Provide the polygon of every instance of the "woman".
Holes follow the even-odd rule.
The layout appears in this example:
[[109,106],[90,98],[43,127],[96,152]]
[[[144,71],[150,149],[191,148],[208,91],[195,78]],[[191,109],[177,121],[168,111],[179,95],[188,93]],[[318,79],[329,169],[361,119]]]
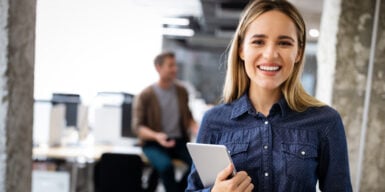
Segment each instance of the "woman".
[[[194,165],[191,170],[186,191],[210,191],[215,192],[238,191],[280,191],[307,192],[316,191],[316,185],[318,180],[321,191],[352,191],[351,187],[348,160],[346,139],[342,122],[338,112],[307,94],[300,83],[300,79],[302,71],[306,37],[305,23],[296,8],[286,1],[253,1],[247,6],[238,26],[229,50],[228,66],[223,95],[224,104],[218,105],[207,112],[202,120],[197,142],[201,143],[224,144],[229,150],[234,163],[218,174],[214,185],[204,189]],[[239,171],[232,179],[228,178],[234,168]]]

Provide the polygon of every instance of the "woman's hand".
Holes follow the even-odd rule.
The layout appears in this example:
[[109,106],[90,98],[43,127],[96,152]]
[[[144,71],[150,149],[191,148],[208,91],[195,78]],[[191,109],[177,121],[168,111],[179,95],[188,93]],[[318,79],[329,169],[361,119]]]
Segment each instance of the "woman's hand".
[[236,175],[229,179],[228,179],[231,174],[232,174],[234,167],[232,164],[225,169],[219,173],[218,174],[216,180],[212,189],[212,192],[251,192],[255,186],[251,183],[251,179],[245,171],[241,171],[237,173],[236,174]]

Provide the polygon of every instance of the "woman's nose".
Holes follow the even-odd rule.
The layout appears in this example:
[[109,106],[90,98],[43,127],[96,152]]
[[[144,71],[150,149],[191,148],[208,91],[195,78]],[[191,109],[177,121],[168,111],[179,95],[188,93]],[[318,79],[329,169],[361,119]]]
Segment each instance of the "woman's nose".
[[263,58],[267,60],[269,60],[276,59],[278,56],[277,47],[274,45],[268,45],[270,44],[266,45],[264,50],[263,51]]

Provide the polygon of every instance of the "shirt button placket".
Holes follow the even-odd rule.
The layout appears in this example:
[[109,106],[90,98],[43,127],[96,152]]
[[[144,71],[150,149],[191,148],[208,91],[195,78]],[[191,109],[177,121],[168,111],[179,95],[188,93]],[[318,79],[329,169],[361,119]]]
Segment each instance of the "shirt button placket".
[[271,158],[270,147],[269,147],[271,139],[271,125],[270,123],[266,118],[263,122],[264,125],[262,142],[263,146],[263,170],[264,170],[262,174],[263,174],[263,187],[265,191],[269,191],[271,190],[270,185],[270,175],[271,169],[270,171]]

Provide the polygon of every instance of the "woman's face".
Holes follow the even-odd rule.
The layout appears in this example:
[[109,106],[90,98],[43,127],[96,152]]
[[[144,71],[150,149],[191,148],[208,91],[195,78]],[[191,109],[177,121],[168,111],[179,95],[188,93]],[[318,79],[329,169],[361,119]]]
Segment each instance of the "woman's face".
[[277,90],[283,82],[286,81],[292,72],[294,67],[294,63],[300,59],[296,28],[292,20],[287,16],[279,11],[273,10],[264,13],[255,19],[248,27],[245,33],[243,41],[239,51],[240,58],[244,61],[246,72],[251,82],[250,86],[258,89],[271,90]]

